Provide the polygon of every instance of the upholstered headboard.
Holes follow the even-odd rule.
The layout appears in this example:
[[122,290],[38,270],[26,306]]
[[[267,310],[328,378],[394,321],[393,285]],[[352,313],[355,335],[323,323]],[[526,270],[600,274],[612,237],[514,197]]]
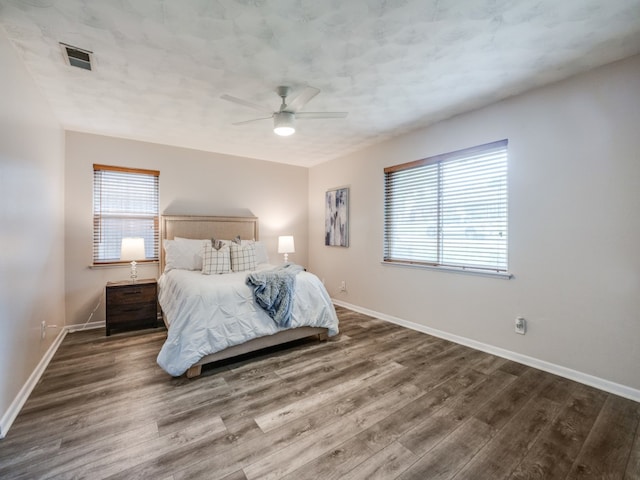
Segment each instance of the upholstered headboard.
[[160,273],[164,272],[165,262],[165,254],[163,246],[164,240],[170,240],[179,237],[194,239],[232,239],[239,235],[243,239],[250,239],[259,240],[258,217],[235,217],[213,216],[173,215],[162,215],[161,220],[160,268]]

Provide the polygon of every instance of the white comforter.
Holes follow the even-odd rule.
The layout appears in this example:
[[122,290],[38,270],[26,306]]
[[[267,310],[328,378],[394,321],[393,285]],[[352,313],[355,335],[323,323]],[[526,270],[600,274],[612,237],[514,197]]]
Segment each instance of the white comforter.
[[[172,270],[161,276],[158,282],[159,290],[159,302],[169,326],[168,336],[157,358],[158,364],[171,375],[179,376],[204,356],[258,337],[274,334],[282,329],[254,302],[253,291],[246,283],[247,272],[218,275],[203,275],[200,271]],[[291,322],[291,328],[302,326],[327,327],[329,336],[338,334],[338,319],[327,291],[316,276],[307,272],[301,272],[297,275]],[[275,268],[269,265],[260,265],[259,269]]]

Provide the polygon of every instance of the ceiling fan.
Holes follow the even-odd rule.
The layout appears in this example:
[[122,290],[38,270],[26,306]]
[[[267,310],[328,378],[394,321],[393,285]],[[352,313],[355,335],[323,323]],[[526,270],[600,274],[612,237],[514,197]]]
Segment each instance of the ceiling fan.
[[288,136],[295,133],[295,123],[296,119],[315,119],[338,118],[344,118],[349,114],[346,112],[299,112],[303,107],[321,91],[314,87],[307,86],[296,96],[291,100],[287,101],[291,91],[291,87],[285,86],[279,86],[275,89],[277,94],[281,99],[281,104],[279,110],[274,112],[269,108],[258,104],[225,94],[219,98],[254,109],[264,113],[269,116],[233,123],[233,125],[242,125],[262,120],[273,118],[274,124],[274,133],[283,136]]

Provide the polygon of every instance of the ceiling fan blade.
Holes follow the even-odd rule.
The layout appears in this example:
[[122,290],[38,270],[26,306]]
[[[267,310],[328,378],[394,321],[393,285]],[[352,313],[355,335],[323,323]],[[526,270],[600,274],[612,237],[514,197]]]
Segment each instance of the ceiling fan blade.
[[271,116],[267,117],[258,118],[244,121],[232,123],[232,125],[237,125],[235,126],[242,125],[252,123],[258,121],[274,118],[272,114]]
[[295,114],[297,119],[316,119],[337,118],[344,118],[348,116],[348,112],[300,112]]
[[320,90],[314,87],[307,86],[307,87],[290,101],[287,103],[285,111],[291,112],[295,113],[306,105],[313,98],[320,93]]
[[272,114],[273,110],[270,108],[266,107],[235,97],[226,94],[222,94],[220,98],[227,101],[245,106],[260,111],[260,112]]

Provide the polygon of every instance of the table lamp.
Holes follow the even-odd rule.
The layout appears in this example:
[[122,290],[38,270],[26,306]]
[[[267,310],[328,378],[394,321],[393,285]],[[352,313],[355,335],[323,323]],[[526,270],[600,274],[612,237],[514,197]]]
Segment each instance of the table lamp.
[[145,259],[146,257],[145,251],[144,238],[131,238],[127,237],[122,239],[120,260],[131,260],[131,272],[130,276],[133,283],[135,283],[137,276],[136,260]]
[[288,253],[295,253],[294,238],[293,236],[279,236],[278,241],[278,253],[284,253],[284,262],[287,263],[288,261]]

